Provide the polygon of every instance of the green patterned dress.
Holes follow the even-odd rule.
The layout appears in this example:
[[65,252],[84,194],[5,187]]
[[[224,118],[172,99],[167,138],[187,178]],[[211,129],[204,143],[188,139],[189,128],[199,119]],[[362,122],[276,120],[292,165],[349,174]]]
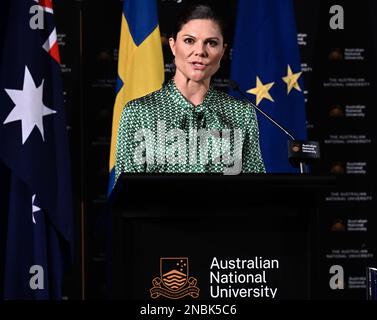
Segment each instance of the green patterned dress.
[[265,169],[259,146],[259,134],[255,111],[246,101],[239,100],[211,87],[207,93],[202,104],[195,106],[186,99],[175,86],[174,81],[171,80],[160,89],[144,97],[132,101],[127,104],[122,113],[118,130],[115,173],[117,178],[122,172],[129,173],[213,173],[236,174],[241,172],[248,173],[264,173]]

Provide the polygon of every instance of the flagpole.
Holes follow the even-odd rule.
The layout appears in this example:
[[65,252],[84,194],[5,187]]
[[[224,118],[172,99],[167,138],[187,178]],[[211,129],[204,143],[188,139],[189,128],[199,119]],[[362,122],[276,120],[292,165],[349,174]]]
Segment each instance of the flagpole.
[[86,268],[85,257],[86,253],[85,246],[85,215],[84,186],[84,165],[85,161],[84,142],[84,94],[83,90],[84,86],[83,73],[83,2],[86,0],[75,0],[79,2],[79,45],[80,49],[79,64],[80,62],[79,71],[79,77],[80,87],[79,91],[80,99],[80,146],[80,190],[80,227],[81,231],[80,235],[81,267],[81,299],[84,300],[86,299],[86,271],[85,273]]

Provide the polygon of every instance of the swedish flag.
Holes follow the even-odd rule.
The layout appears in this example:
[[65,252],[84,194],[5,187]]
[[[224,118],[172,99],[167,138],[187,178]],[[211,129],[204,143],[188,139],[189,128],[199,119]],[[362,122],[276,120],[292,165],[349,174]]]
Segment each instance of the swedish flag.
[[125,0],[123,9],[119,50],[118,77],[116,92],[117,92],[113,114],[112,133],[109,166],[110,170],[109,193],[114,185],[115,173],[116,141],[119,121],[123,109],[127,103],[132,100],[148,94],[160,88],[164,80],[164,67],[160,33],[158,23],[157,6],[155,0]]
[[[250,98],[261,108],[291,132],[296,139],[306,140],[306,116],[304,100],[302,75],[300,63],[293,5],[291,0],[239,0],[237,22],[233,50],[231,76],[239,85],[240,89],[250,94]],[[267,172],[298,172],[288,163],[287,146],[287,136],[265,119],[258,115],[261,149]]]

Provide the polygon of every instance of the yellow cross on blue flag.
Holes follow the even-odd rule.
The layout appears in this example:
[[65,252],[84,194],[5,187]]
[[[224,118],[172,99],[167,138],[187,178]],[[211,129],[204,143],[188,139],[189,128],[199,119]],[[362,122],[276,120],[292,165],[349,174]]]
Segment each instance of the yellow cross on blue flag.
[[160,32],[158,22],[157,5],[155,0],[125,0],[123,8],[119,51],[118,76],[116,90],[116,97],[113,114],[112,132],[109,167],[110,171],[109,192],[110,193],[115,182],[115,170],[116,144],[119,121],[123,109],[129,101],[146,95],[162,87],[164,79],[164,68]]
[[[293,4],[291,0],[239,0],[238,4],[236,28],[232,55],[231,78],[236,81],[243,92],[248,95],[249,99],[284,127],[298,140],[305,140],[307,135],[306,130],[306,116],[302,74],[301,70]],[[260,139],[261,149],[267,172],[272,173],[297,172],[296,168],[292,167],[288,160],[287,136],[264,117],[258,114],[258,121],[260,132]],[[230,93],[236,95],[236,91]]]

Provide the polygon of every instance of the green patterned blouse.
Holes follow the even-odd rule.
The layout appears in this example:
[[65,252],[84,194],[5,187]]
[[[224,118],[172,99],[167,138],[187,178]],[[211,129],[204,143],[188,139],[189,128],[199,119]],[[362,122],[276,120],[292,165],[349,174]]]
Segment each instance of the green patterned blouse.
[[123,110],[120,121],[117,140],[116,161],[116,179],[122,172],[133,173],[141,172],[156,173],[212,173],[237,174],[241,172],[250,173],[263,173],[265,170],[259,146],[259,134],[255,111],[246,101],[239,100],[211,87],[207,93],[202,104],[195,106],[186,99],[175,86],[174,81],[172,79],[160,89],[146,96],[129,102]]

